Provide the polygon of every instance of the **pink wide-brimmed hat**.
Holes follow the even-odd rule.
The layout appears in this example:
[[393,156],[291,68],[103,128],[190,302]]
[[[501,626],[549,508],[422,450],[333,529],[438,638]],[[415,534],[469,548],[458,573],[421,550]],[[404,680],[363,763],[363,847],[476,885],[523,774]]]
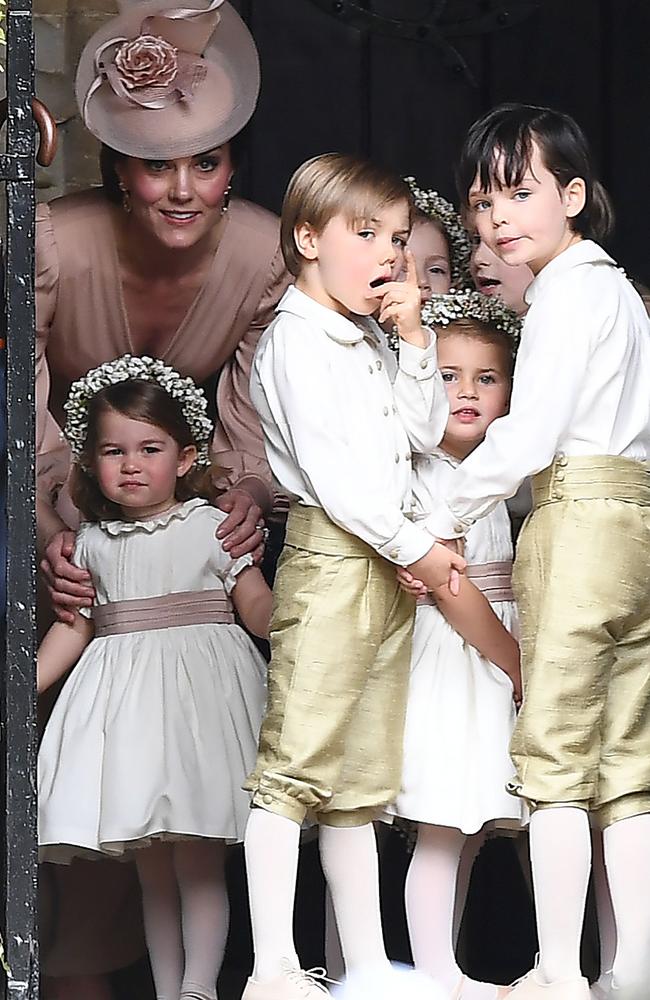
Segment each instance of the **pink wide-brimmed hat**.
[[148,0],[136,3],[120,0],[121,11],[92,36],[81,55],[76,78],[76,98],[83,120],[89,131],[106,145],[126,155],[147,159],[171,159],[206,152],[232,139],[245,125],[255,109],[260,85],[259,61],[255,44],[245,24],[226,0],[191,0],[187,6],[178,7],[178,0]]

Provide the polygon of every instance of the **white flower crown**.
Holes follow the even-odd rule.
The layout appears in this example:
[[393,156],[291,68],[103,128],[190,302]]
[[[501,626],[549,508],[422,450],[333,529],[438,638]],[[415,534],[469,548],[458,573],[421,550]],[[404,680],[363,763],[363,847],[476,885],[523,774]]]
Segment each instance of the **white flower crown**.
[[449,243],[450,251],[451,283],[454,288],[463,288],[472,282],[469,269],[472,247],[469,235],[462,221],[461,217],[452,204],[434,190],[426,190],[419,187],[414,177],[408,176],[404,178],[411,191],[415,206],[426,215],[436,220],[443,226]]
[[505,305],[499,298],[488,296],[476,291],[467,290],[465,291],[433,295],[424,305],[421,312],[422,324],[427,327],[446,326],[455,321],[462,319],[471,319],[495,328],[508,338],[513,356],[516,354],[522,330],[522,321],[515,312]]
[[191,378],[182,376],[162,361],[146,356],[140,357],[127,354],[90,370],[87,375],[72,384],[64,408],[66,415],[64,434],[70,446],[74,459],[78,460],[82,453],[88,436],[88,403],[102,389],[130,379],[155,382],[171,397],[179,402],[197,448],[197,465],[210,465],[209,448],[213,430],[213,424],[206,414],[207,400],[202,389],[198,388]]

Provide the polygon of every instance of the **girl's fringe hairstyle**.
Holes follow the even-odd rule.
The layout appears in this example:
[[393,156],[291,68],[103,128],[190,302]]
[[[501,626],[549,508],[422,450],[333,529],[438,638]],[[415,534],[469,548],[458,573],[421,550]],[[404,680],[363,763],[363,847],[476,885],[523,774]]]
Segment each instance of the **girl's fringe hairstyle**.
[[[191,429],[183,413],[181,403],[170,395],[156,382],[128,379],[100,389],[89,402],[87,408],[88,430],[83,450],[77,461],[73,464],[70,483],[71,497],[86,519],[93,522],[104,520],[124,520],[122,509],[103,495],[93,472],[98,440],[97,436],[100,416],[111,411],[159,427],[171,436],[181,449],[195,444]],[[224,471],[215,467],[198,466],[194,464],[186,474],[177,480],[175,497],[180,502],[196,497],[201,497],[214,504],[219,492],[212,481]]]
[[583,131],[570,116],[548,108],[518,104],[502,104],[485,115],[471,126],[464,144],[456,174],[457,187],[462,204],[467,205],[469,191],[478,173],[482,190],[487,191],[493,184],[496,188],[518,186],[531,163],[534,141],[539,146],[545,166],[555,177],[559,187],[564,188],[575,177],[583,178],[586,188],[585,208],[571,221],[572,228],[586,238],[604,241],[614,226],[614,212],[607,193],[595,176],[588,144]]

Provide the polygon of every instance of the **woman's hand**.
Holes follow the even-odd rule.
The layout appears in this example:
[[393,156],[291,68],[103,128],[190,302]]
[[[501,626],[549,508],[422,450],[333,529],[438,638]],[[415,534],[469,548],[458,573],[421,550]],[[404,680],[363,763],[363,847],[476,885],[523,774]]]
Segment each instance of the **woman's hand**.
[[60,621],[70,625],[75,622],[74,611],[81,607],[91,607],[95,594],[88,571],[75,566],[71,561],[75,543],[75,534],[70,531],[59,531],[51,538],[46,547],[44,557],[40,564],[47,586],[54,612]]
[[246,490],[235,487],[222,494],[217,501],[217,506],[228,515],[217,531],[217,537],[221,542],[224,549],[234,560],[251,552],[256,563],[260,562],[263,556],[267,530],[264,525],[261,508]]

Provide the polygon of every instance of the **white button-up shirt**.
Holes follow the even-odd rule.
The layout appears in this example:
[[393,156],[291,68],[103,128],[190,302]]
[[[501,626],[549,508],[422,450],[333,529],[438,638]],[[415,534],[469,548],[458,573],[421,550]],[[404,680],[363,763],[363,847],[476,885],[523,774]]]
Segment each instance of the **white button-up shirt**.
[[269,464],[281,489],[304,505],[321,507],[333,522],[366,542],[386,559],[405,566],[422,557],[433,545],[433,539],[423,526],[416,526],[408,516],[411,512],[411,451],[428,452],[440,442],[448,416],[447,396],[437,367],[435,337],[425,350],[400,341],[399,365],[386,343],[384,334],[373,319],[357,317],[354,322],[313,300],[295,287],[290,287],[278,305],[278,315],[259,341],[251,373],[251,399],[260,417]]
[[587,239],[570,247],[544,267],[525,293],[530,306],[525,321],[514,373],[514,382],[509,414],[492,423],[483,442],[454,472],[448,497],[437,499],[426,525],[436,537],[449,538],[461,535],[475,520],[490,511],[500,499],[512,497],[525,477],[547,468],[558,453],[570,456],[615,455],[642,461],[650,460],[650,321],[640,297],[609,256],[595,243]]

